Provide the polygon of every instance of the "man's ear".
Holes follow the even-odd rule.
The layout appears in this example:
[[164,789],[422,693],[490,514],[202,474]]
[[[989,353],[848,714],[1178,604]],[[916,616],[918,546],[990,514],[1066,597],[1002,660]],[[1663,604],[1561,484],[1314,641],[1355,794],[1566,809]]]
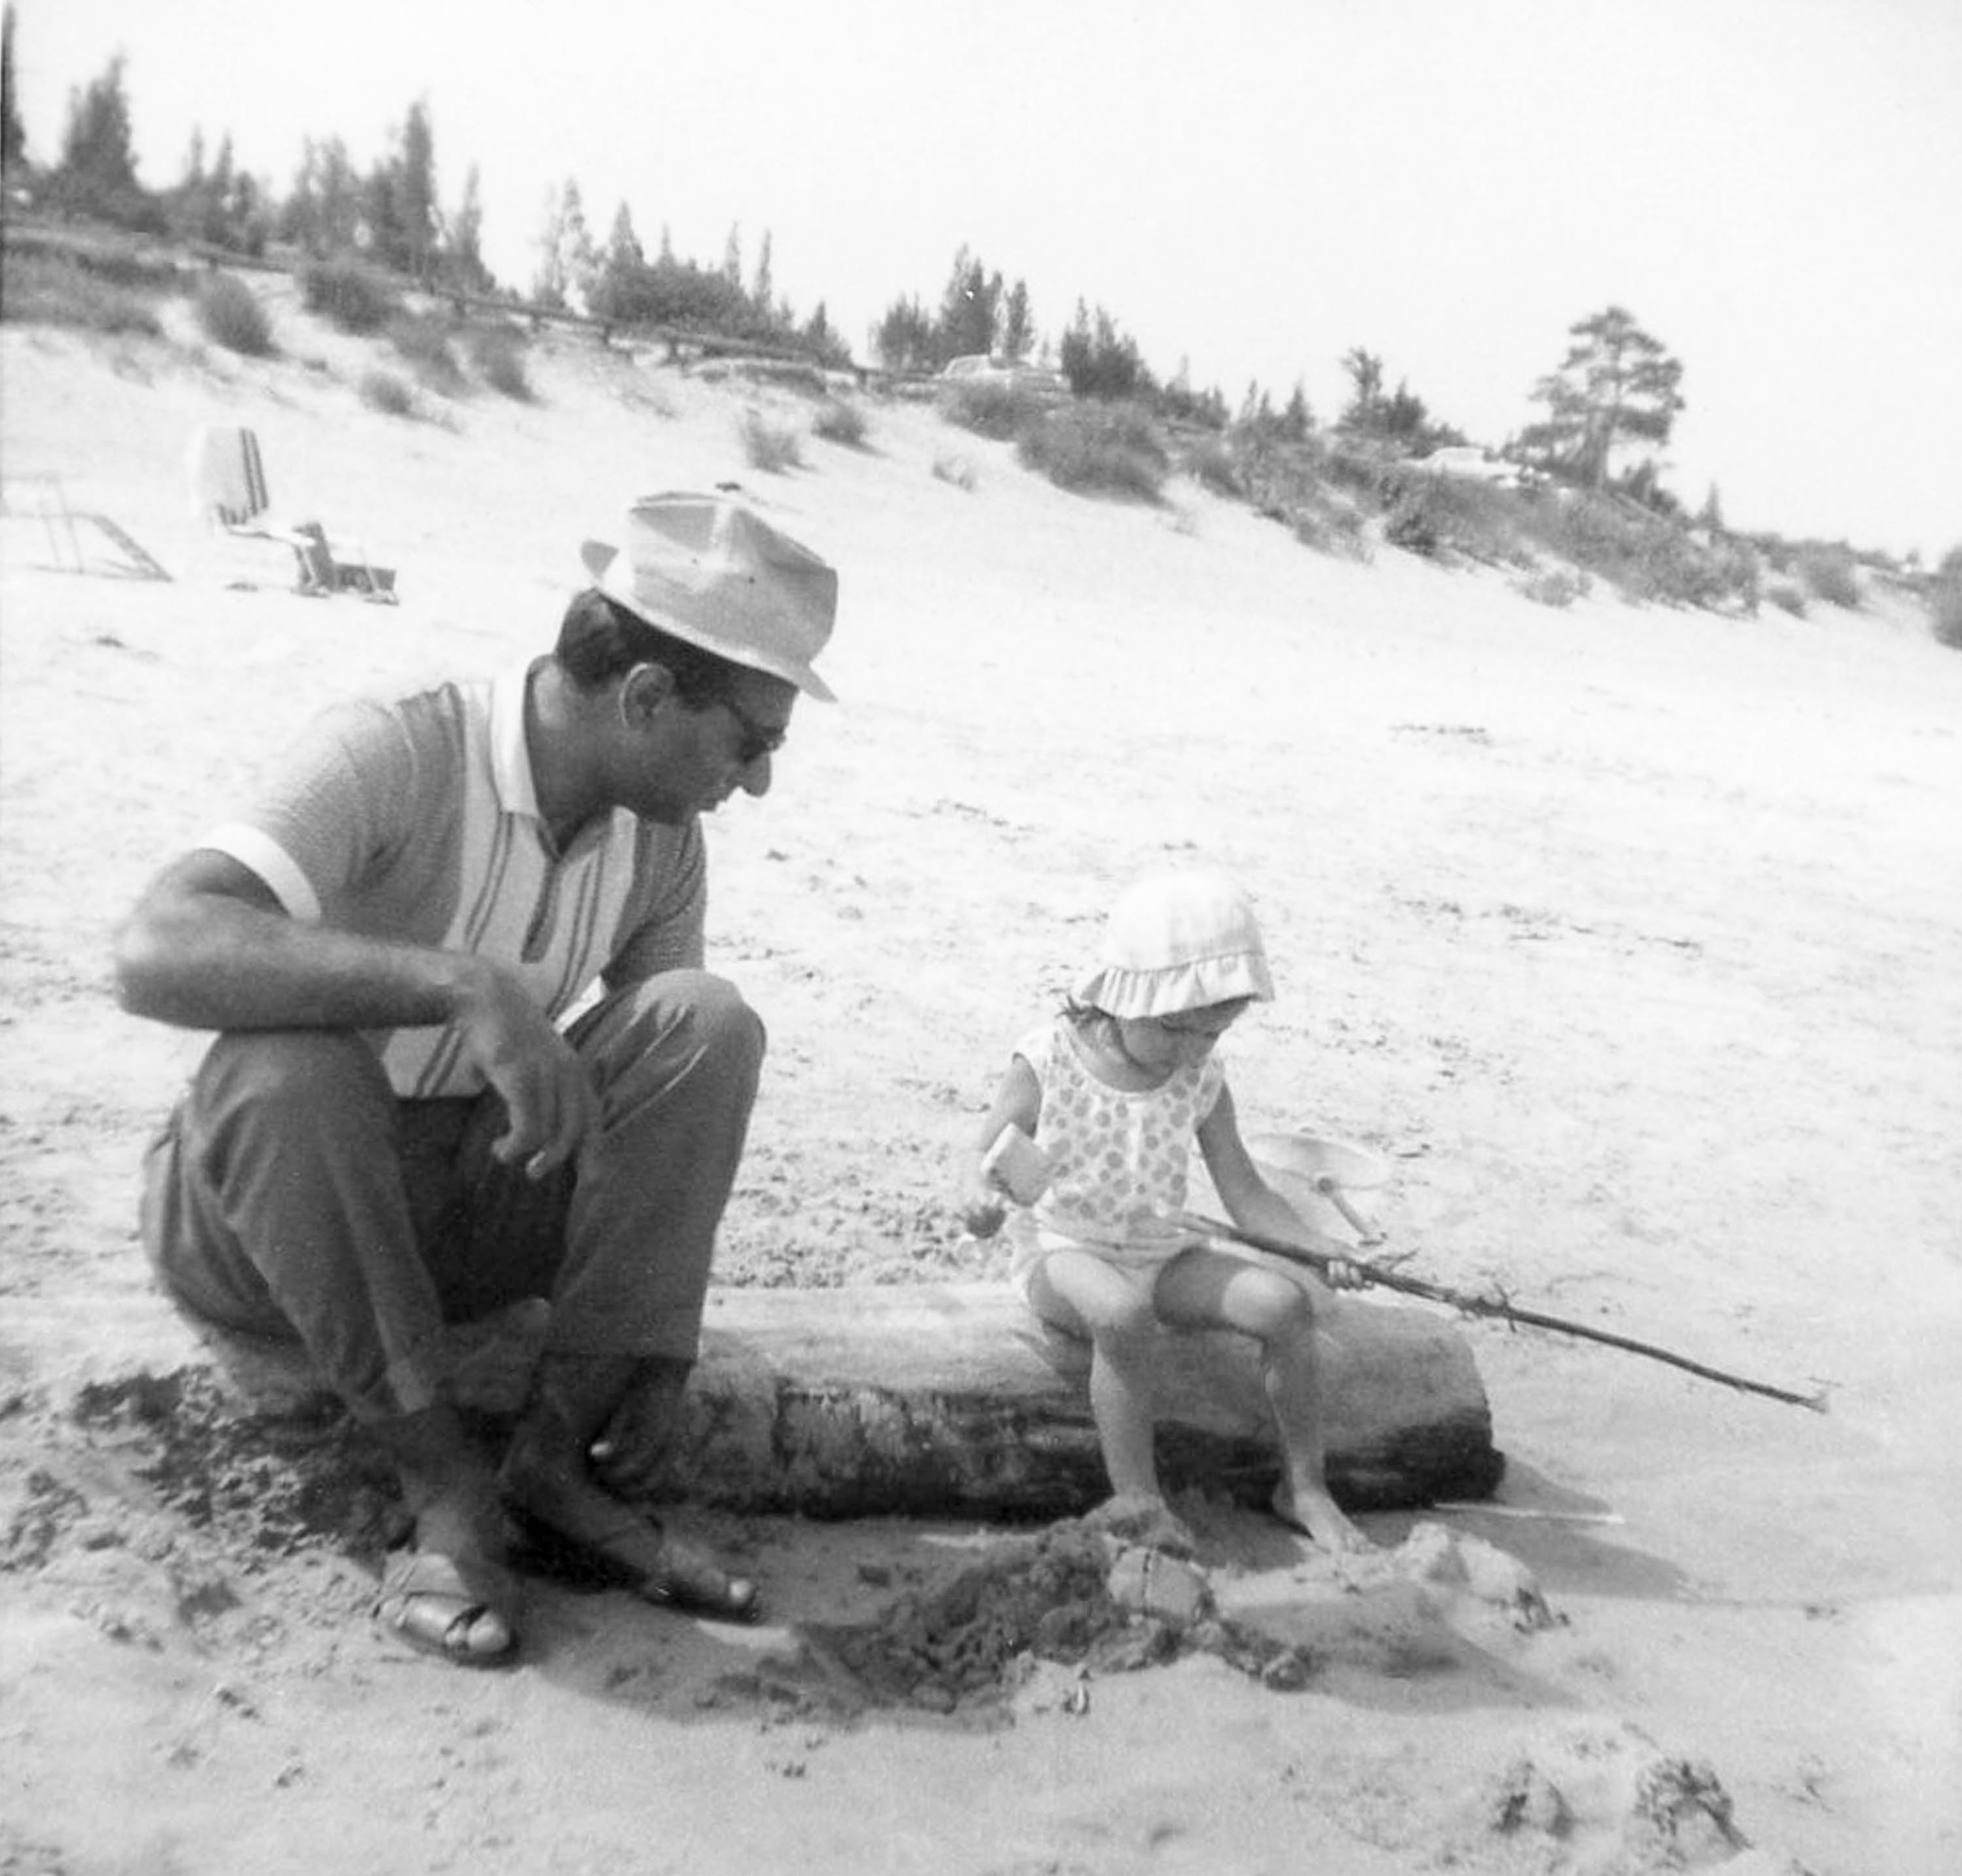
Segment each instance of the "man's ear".
[[622,679],[618,694],[618,706],[622,721],[631,727],[643,724],[676,693],[673,676],[663,665],[644,661],[631,667]]

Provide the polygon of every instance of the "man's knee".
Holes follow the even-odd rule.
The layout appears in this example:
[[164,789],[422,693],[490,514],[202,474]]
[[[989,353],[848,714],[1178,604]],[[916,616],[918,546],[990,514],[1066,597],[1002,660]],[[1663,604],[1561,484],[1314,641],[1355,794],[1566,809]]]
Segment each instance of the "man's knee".
[[230,1115],[278,1129],[301,1126],[334,1130],[366,1118],[385,1126],[393,1112],[392,1095],[377,1056],[362,1037],[351,1031],[303,1030],[225,1032],[216,1039],[193,1080],[191,1097],[193,1105],[210,1116]]
[[686,1021],[705,1049],[734,1062],[759,1066],[766,1047],[766,1033],[761,1019],[733,982],[705,970],[672,973],[676,983],[673,992],[687,1013]]
[[707,1073],[727,1079],[731,1088],[754,1091],[767,1044],[763,1022],[732,982],[705,970],[664,973],[609,999],[574,1030],[574,1044],[599,1063],[602,1087],[618,1078],[652,1070],[662,1082]]

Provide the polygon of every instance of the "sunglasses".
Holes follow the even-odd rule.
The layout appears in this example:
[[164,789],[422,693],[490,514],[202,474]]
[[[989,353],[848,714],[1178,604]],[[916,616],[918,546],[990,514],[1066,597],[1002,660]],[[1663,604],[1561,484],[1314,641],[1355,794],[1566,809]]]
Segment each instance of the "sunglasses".
[[743,734],[738,752],[739,766],[746,768],[783,747],[787,736],[788,725],[765,724],[753,717],[730,698],[725,697],[716,700],[736,719]]

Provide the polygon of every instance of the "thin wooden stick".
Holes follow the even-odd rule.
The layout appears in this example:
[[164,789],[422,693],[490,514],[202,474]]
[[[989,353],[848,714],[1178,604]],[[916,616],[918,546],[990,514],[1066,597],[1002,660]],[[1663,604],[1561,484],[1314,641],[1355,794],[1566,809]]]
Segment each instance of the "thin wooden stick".
[[1721,1384],[1823,1413],[1828,1410],[1824,1392],[1803,1395],[1730,1374],[1645,1342],[1549,1315],[1517,1307],[1502,1296],[1496,1299],[1452,1290],[1361,1259],[1331,1257],[1188,1212],[1178,1215],[1178,1222],[1190,1229],[1302,1264],[1325,1274],[1331,1262],[1349,1262],[1368,1283],[1443,1303],[1469,1314],[1565,1333],[1649,1357]]

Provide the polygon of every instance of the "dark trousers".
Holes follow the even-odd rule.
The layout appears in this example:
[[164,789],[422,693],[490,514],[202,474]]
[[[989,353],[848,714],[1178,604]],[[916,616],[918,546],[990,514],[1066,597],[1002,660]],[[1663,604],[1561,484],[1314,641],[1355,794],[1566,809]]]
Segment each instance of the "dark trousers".
[[740,1157],[765,1049],[763,1026],[730,984],[703,972],[666,973],[604,1000],[567,1032],[598,1090],[601,1120],[574,1161],[535,1182],[491,1155],[506,1120],[499,1097],[409,1101],[396,1098],[369,1043],[353,1032],[308,1030],[226,1033],[215,1041],[146,1159],[142,1236],[162,1282],[182,1306],[224,1327],[301,1342],[322,1377],[361,1418],[388,1418],[421,1410],[437,1396],[433,1344],[443,1324],[470,1321],[529,1296],[551,1302],[547,1352],[695,1358],[715,1236]]

